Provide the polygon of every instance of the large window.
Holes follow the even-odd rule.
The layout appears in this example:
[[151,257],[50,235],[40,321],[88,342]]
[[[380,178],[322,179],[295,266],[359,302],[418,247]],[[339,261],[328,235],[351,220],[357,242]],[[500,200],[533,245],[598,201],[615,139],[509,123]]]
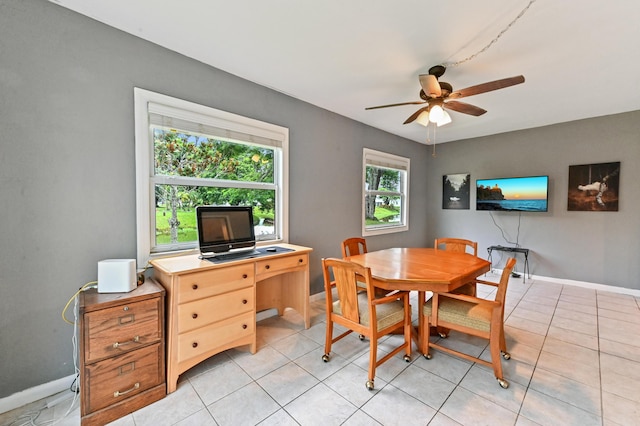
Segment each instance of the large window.
[[197,248],[197,233],[194,207],[200,205],[249,205],[253,207],[256,239],[270,243],[287,240],[287,165],[288,129],[159,94],[135,88],[135,100],[137,200],[138,266],[146,265],[150,257],[173,252],[189,252]]
[[408,214],[409,199],[408,195],[410,159],[386,153],[364,148],[363,153],[363,236],[374,235],[408,230]]

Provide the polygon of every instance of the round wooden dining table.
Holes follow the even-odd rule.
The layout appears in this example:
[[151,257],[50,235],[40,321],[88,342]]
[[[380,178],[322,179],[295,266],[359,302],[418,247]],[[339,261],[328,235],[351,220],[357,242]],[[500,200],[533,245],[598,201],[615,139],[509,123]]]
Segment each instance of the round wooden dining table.
[[490,271],[491,263],[486,260],[470,254],[427,248],[390,248],[347,257],[346,259],[371,269],[372,278],[375,286],[387,290],[450,292],[483,274]]
[[[450,292],[481,275],[490,271],[491,263],[486,260],[470,254],[429,248],[391,248],[350,256],[345,259],[371,269],[372,282],[375,287],[387,290],[418,291],[419,311],[422,307],[425,300],[425,293],[430,291],[439,293]],[[419,348],[423,348],[421,339],[424,322],[423,316],[419,314],[419,328],[417,342]],[[430,333],[435,334],[438,332],[434,329]]]

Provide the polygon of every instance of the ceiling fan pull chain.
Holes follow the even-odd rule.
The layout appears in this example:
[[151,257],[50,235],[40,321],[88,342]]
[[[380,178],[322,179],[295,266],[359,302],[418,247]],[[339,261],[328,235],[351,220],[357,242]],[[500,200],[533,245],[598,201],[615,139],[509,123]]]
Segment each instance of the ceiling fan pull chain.
[[433,127],[433,142],[432,147],[433,145],[432,152],[432,157],[436,158],[436,142],[435,144],[436,129],[437,125],[429,123],[427,126],[427,134],[426,145],[430,145],[431,141],[432,142],[429,136],[429,129]]
[[527,6],[517,15],[515,19],[510,22],[495,38],[483,48],[479,51],[473,54],[462,60],[451,63],[443,62],[442,65],[446,67],[454,67],[473,59],[487,50],[505,33],[523,16],[530,7],[536,0],[530,0]]

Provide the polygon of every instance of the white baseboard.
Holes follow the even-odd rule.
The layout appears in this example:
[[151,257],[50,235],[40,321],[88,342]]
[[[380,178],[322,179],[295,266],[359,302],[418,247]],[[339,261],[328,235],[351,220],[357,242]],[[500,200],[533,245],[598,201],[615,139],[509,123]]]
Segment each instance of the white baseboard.
[[640,297],[640,290],[621,287],[588,282],[557,278],[531,275],[531,280],[543,281],[586,288],[601,291],[629,295],[636,297]]
[[69,389],[75,379],[75,375],[71,375],[56,380],[33,387],[13,394],[7,397],[0,399],[0,413],[4,413],[31,403],[51,396],[63,391]]

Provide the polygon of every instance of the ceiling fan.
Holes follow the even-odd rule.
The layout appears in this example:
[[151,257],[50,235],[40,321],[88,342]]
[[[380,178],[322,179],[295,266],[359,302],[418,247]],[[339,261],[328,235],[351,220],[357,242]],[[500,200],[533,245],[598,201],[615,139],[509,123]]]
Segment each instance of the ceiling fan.
[[454,100],[524,83],[525,79],[522,75],[493,81],[465,88],[454,92],[451,84],[437,80],[446,72],[446,67],[442,65],[437,65],[430,68],[428,74],[419,75],[421,89],[419,95],[422,100],[370,107],[364,108],[368,110],[414,104],[428,104],[411,115],[403,124],[407,124],[416,121],[424,125],[431,121],[439,126],[451,122],[450,118],[443,108],[458,112],[475,116],[480,116],[488,111],[481,108],[467,103]]

